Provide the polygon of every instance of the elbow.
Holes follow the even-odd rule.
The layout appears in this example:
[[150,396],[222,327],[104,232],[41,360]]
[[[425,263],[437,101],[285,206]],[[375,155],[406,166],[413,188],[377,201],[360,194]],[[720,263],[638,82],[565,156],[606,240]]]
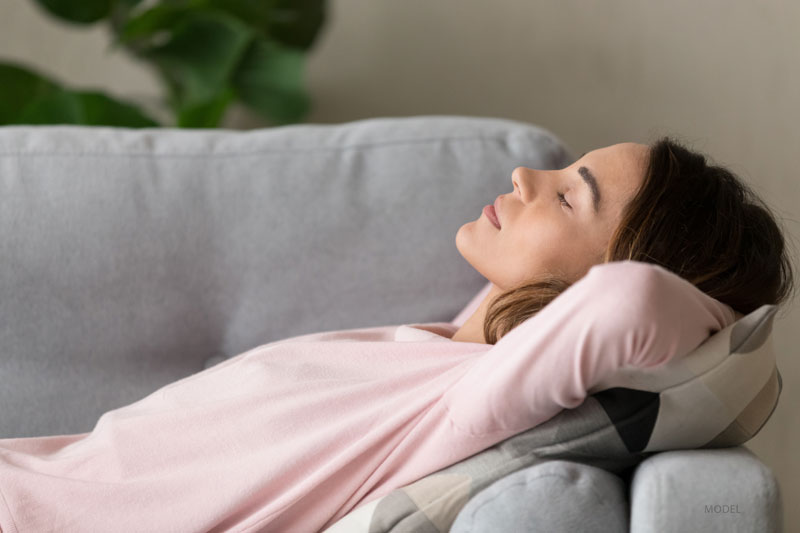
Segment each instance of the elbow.
[[658,265],[639,261],[626,260],[594,265],[586,276],[592,279],[595,285],[611,292],[614,298],[619,302],[623,302],[628,306],[633,306],[635,311],[651,310],[653,303],[662,300],[665,292],[669,291],[677,283],[690,283],[670,271]]

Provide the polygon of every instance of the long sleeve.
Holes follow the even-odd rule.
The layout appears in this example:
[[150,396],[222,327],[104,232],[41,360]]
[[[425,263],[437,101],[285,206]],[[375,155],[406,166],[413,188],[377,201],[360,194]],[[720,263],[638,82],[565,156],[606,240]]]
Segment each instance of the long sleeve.
[[475,435],[524,430],[544,422],[565,408],[575,408],[583,402],[590,388],[623,365],[654,366],[689,353],[715,332],[735,321],[734,309],[707,295],[679,276],[657,265],[634,261],[620,261],[596,266],[539,312],[506,334],[449,389],[443,398],[453,424],[464,432]]
[[598,266],[543,309],[493,345],[453,341],[435,333],[453,328],[445,323],[428,323],[424,329],[392,326],[321,332],[261,345],[161,388],[134,403],[103,413],[90,433],[0,440],[0,530],[6,533],[34,531],[113,531],[122,533],[143,531],[304,533],[324,529],[355,508],[471,456],[520,431],[547,420],[563,408],[579,406],[592,384],[622,364],[656,365],[674,355],[687,353],[728,319],[730,311],[678,277],[655,267],[630,262]]

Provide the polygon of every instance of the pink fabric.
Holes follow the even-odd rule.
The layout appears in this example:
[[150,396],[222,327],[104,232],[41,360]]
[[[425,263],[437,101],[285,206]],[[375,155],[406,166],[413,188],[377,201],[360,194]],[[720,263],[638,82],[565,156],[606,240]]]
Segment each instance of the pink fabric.
[[690,352],[714,332],[734,322],[734,311],[665,269],[643,263],[627,261],[596,266],[566,292],[493,345],[451,341],[457,326],[447,322],[364,328],[310,334],[262,345],[162,388],[135,403],[102,414],[91,433],[0,440],[0,526],[5,533],[58,531],[311,532],[325,529],[353,509],[548,420],[563,409],[580,406],[592,384],[625,364],[653,366]]

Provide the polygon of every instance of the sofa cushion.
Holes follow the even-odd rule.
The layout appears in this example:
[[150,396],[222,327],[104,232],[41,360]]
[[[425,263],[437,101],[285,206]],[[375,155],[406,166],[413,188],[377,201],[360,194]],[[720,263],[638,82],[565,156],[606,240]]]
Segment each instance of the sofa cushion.
[[546,169],[563,168],[574,159],[559,139],[540,127],[507,119],[435,116],[367,119],[336,125],[302,124],[247,131],[113,128],[80,126],[0,126],[0,295],[0,393],[2,438],[89,432],[102,413],[135,402],[161,387],[259,345],[302,334],[350,328],[450,320],[487,281],[458,253],[454,238],[460,226],[479,217],[483,206],[512,188],[510,174],[517,165]]
[[459,514],[449,533],[494,533],[500,531],[536,533],[571,533],[578,532],[593,533],[628,533],[628,515],[627,486],[620,477],[603,469],[569,461],[555,460],[539,464],[516,472],[501,479],[479,493],[468,502]]

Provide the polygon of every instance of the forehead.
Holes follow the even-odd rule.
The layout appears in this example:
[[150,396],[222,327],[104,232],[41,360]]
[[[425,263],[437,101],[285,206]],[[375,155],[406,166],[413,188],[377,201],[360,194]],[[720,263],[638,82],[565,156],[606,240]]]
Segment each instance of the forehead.
[[604,184],[607,188],[628,190],[639,186],[643,180],[645,169],[648,161],[649,147],[639,143],[627,142],[613,145],[591,151],[586,154],[583,159],[593,172],[597,178],[601,188]]

